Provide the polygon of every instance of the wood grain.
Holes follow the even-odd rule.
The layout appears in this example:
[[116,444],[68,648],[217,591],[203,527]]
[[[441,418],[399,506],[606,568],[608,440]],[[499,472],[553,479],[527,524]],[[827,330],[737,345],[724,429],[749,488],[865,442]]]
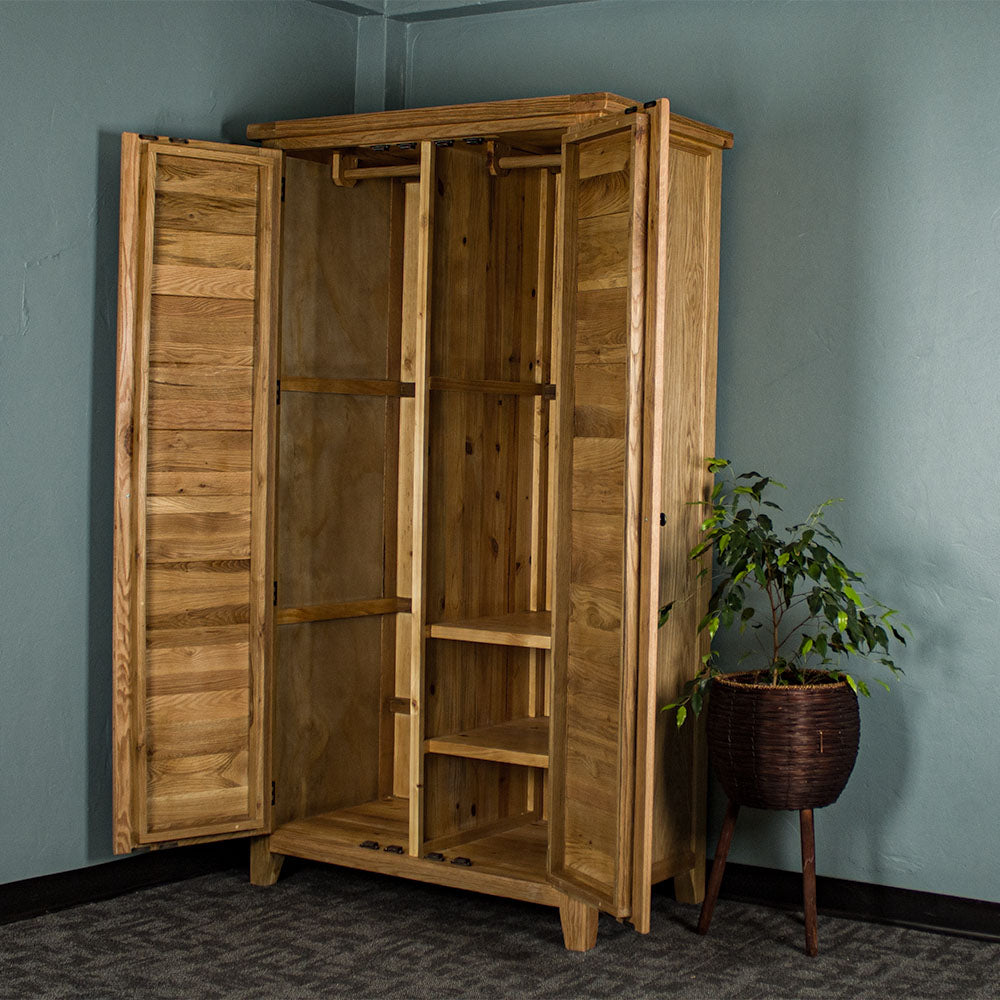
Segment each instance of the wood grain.
[[539,649],[549,649],[551,645],[551,614],[546,611],[516,612],[505,615],[483,617],[474,619],[434,622],[429,625],[427,630],[429,637],[451,639],[462,641]]
[[467,731],[434,737],[425,740],[424,747],[426,752],[534,767],[547,768],[549,761],[548,749],[549,741],[548,719],[543,717],[525,717]]
[[[672,276],[663,307],[670,336],[666,339],[664,436],[688,442],[686,449],[663,451],[662,507],[667,523],[660,537],[660,594],[675,600],[676,614],[660,633],[657,657],[657,700],[662,704],[672,700],[710,647],[707,634],[699,636],[695,627],[706,609],[711,587],[709,577],[697,580],[698,565],[678,556],[695,545],[701,534],[699,509],[688,504],[692,498],[708,498],[713,478],[706,472],[704,460],[714,454],[721,170],[721,151],[716,147],[680,145],[672,137],[669,170],[670,202],[667,223],[667,267]],[[664,712],[657,721],[655,763],[661,776],[654,793],[654,864],[668,858],[681,860],[680,870],[671,871],[679,897],[696,903],[704,894],[706,768],[703,727],[689,727],[679,733]]]
[[[646,115],[566,134],[562,186],[559,340],[562,353],[560,372],[558,513],[563,554],[557,566],[554,629],[554,665],[551,872],[556,885],[621,917],[630,909],[636,664],[637,654],[642,397],[646,183]],[[623,200],[621,173],[629,178]]]
[[122,354],[132,354],[131,386],[118,388],[128,403],[131,481],[119,480],[131,513],[130,529],[120,537],[116,575],[133,562],[116,615],[129,615],[129,684],[119,689],[116,718],[131,717],[135,753],[116,757],[116,770],[129,769],[131,833],[115,840],[118,851],[142,843],[232,835],[263,828],[266,766],[263,725],[270,606],[262,584],[268,549],[269,393],[262,387],[272,380],[273,288],[269,282],[276,269],[275,213],[279,195],[281,154],[205,144],[189,147],[124,137],[123,182],[130,190],[122,226]]

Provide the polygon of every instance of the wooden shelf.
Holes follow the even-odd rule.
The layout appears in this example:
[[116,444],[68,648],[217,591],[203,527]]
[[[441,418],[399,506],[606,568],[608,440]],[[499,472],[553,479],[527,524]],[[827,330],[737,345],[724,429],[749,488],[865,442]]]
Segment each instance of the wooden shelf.
[[498,724],[449,735],[429,738],[424,741],[425,752],[489,761],[545,768],[549,767],[549,718],[543,717],[521,718]]
[[427,632],[429,637],[519,647],[542,649],[551,649],[551,613],[547,611],[518,612],[505,615],[453,621],[446,621],[429,624]]
[[[391,846],[407,847],[409,800],[395,796],[293,821],[278,828],[270,838],[269,848],[272,852],[539,903],[558,906],[564,897],[548,881],[546,862],[548,837],[547,822],[536,820],[476,838],[476,831],[467,831],[467,839],[448,848],[439,848],[445,855],[444,861],[385,851]],[[472,866],[450,863],[455,856],[471,860]],[[360,847],[367,840],[378,844],[377,849]]]
[[377,379],[333,379],[289,376],[285,375],[279,381],[280,390],[286,392],[318,393],[348,395],[367,395],[391,397],[413,397],[415,393],[415,386],[413,382]]
[[540,396],[551,401],[556,396],[556,385],[548,383],[489,380],[481,380],[432,376],[428,379],[430,391],[462,391],[510,395],[519,395]]

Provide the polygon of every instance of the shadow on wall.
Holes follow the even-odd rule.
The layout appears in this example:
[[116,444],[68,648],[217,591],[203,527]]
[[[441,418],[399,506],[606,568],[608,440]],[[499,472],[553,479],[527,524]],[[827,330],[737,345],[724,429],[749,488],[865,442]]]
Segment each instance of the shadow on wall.
[[98,212],[95,229],[95,269],[91,398],[89,519],[88,684],[87,693],[88,735],[87,858],[92,861],[105,860],[112,852],[111,821],[112,814],[111,785],[112,644],[111,637],[114,452],[119,180],[120,176],[120,134],[101,131],[98,138],[97,189]]

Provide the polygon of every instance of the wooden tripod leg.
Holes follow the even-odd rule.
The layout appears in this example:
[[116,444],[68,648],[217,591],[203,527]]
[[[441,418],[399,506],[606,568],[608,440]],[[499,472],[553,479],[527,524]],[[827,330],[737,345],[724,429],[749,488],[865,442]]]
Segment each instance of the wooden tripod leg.
[[729,800],[726,814],[715,853],[710,877],[697,928],[700,934],[707,934],[712,917],[715,904],[721,884],[727,857],[732,841],[736,821],[740,807],[738,803]]
[[816,893],[814,825],[813,809],[801,809],[800,814],[800,825],[805,929],[806,951],[809,956],[814,957],[818,954],[818,941]]

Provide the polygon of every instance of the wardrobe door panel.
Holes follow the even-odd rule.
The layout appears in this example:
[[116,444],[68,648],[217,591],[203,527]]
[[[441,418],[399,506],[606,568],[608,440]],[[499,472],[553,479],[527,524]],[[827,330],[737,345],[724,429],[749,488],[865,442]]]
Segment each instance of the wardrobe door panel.
[[630,909],[639,595],[638,581],[641,478],[648,118],[640,114],[614,117],[565,134],[558,244],[557,333],[559,338],[556,580],[554,616],[550,878],[568,893],[622,917]]
[[265,748],[271,625],[271,536],[275,311],[282,154],[267,150],[123,135],[117,395],[114,592],[114,845],[117,853],[158,842],[243,835],[267,830]]

